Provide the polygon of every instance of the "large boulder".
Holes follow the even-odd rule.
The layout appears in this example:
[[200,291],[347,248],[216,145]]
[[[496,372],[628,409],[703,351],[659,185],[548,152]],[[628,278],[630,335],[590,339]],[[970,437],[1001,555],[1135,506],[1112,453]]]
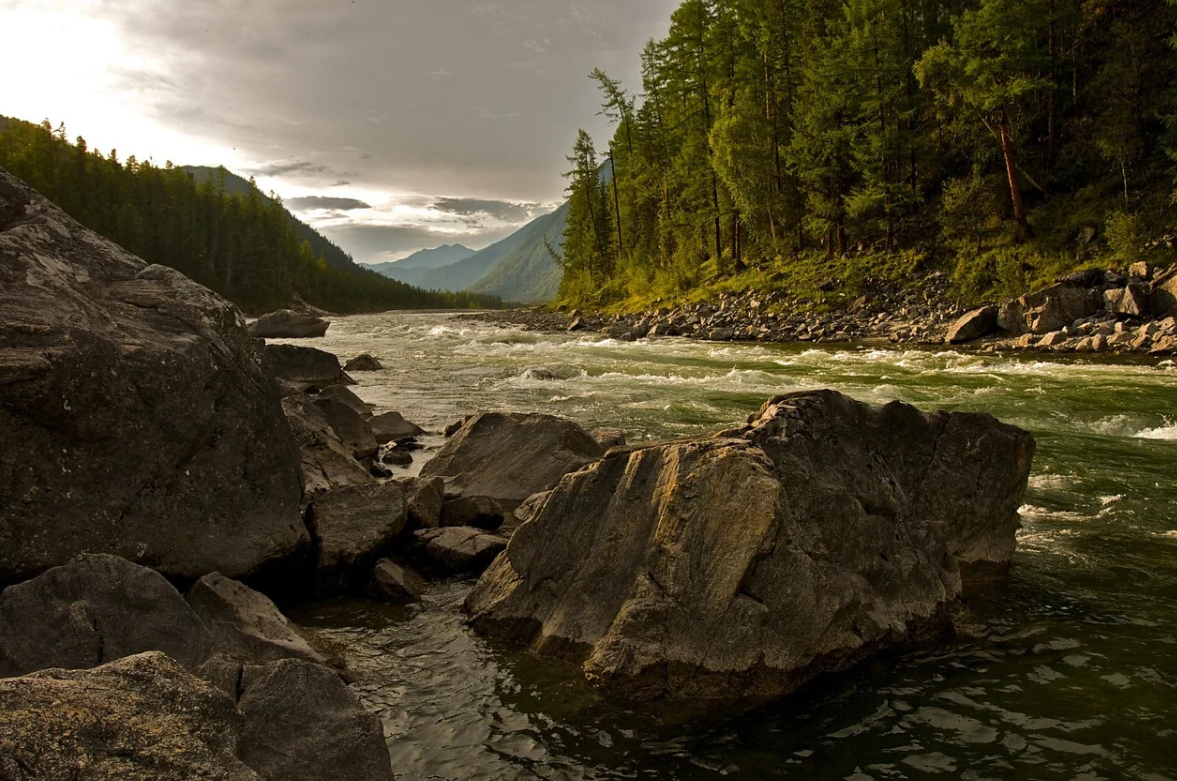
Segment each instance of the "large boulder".
[[1104,308],[1110,313],[1135,317],[1144,317],[1148,315],[1149,309],[1149,296],[1146,286],[1142,284],[1132,283],[1123,288],[1113,288],[1104,292]]
[[326,779],[346,779],[350,781],[393,781],[390,757],[379,718],[365,710],[337,674],[322,666],[300,660],[287,659],[268,665],[260,675],[251,676],[238,706],[245,719],[239,751],[242,760],[265,777],[274,781],[322,781]]
[[407,420],[398,412],[389,412],[370,418],[369,423],[373,432],[379,442],[384,443],[402,441],[415,438],[425,433],[422,428]]
[[49,668],[86,669],[147,651],[162,651],[190,669],[200,665],[212,652],[212,639],[204,624],[176,589],[158,572],[109,555],[87,555],[68,565],[54,568],[34,579],[5,589],[0,596],[0,677],[15,676]]
[[532,520],[522,526],[467,600],[477,630],[563,656],[578,655],[590,680],[624,696],[636,698],[774,696],[792,691],[821,672],[845,669],[877,651],[944,632],[965,587],[1008,568],[1034,448],[1030,435],[985,415],[920,411],[899,402],[876,408],[829,391],[793,394],[772,400],[745,426],[717,437],[612,450],[603,460],[562,480]]
[[249,333],[256,338],[274,339],[316,338],[323,337],[330,326],[330,322],[322,318],[309,313],[290,310],[280,310],[262,316],[249,326]]
[[549,415],[482,413],[468,419],[421,472],[423,477],[440,476],[449,478],[447,489],[466,496],[486,496],[497,500],[505,510],[512,510],[533,494],[549,489],[566,474],[580,469],[604,455],[605,449],[576,423]]
[[277,345],[269,344],[264,347],[264,358],[267,371],[281,382],[285,394],[301,392],[314,388],[323,388],[335,385],[356,385],[355,381],[348,376],[340,366],[337,356],[318,349],[292,345]]
[[1006,302],[1000,307],[998,315],[998,327],[1008,335],[1019,336],[1029,332],[1040,335],[1055,331],[1096,313],[1104,306],[1103,291],[1092,289],[1079,281],[1068,280],[1020,298]]
[[960,318],[950,327],[945,341],[949,344],[958,344],[970,342],[990,335],[997,330],[999,309],[994,306],[987,306],[968,313]]
[[186,597],[187,602],[210,633],[213,645],[218,653],[255,664],[261,664],[288,658],[295,658],[325,664],[325,659],[311,647],[298,628],[283,615],[268,597],[218,573],[214,573],[200,579],[189,591]]
[[329,491],[358,486],[375,484],[375,480],[366,468],[354,458],[353,451],[344,445],[335,434],[322,410],[310,397],[299,394],[283,399],[282,406],[288,422],[294,433],[301,452],[301,469],[304,499],[309,502]]
[[366,420],[346,403],[329,397],[316,399],[314,402],[327,422],[336,438],[347,448],[356,459],[372,458],[378,452],[379,446]]
[[298,450],[283,421],[276,386],[267,374],[240,312],[231,304],[172,269],[148,264],[83,227],[18,180],[0,170],[0,432],[0,582],[22,580],[69,561],[81,552],[106,552],[148,564],[172,576],[195,577],[217,570],[238,578],[296,551],[307,539],[299,515]]
[[0,680],[0,778],[13,781],[40,779],[84,779],[88,781],[263,781],[260,776],[239,759],[238,752],[244,721],[230,696],[190,674],[162,653],[154,652],[126,658],[90,671],[51,670],[20,678]]
[[364,353],[346,362],[344,369],[347,372],[372,372],[385,370],[383,364],[376,358],[368,353]]
[[1177,272],[1171,270],[1156,279],[1153,285],[1149,299],[1151,313],[1159,317],[1164,317],[1177,314]]
[[335,490],[322,496],[311,505],[309,516],[315,540],[316,562],[320,586],[327,589],[346,588],[356,585],[360,577],[366,578],[372,567],[406,526],[408,517],[405,491],[398,483],[387,483]]
[[413,544],[409,551],[422,568],[437,575],[467,575],[482,573],[507,546],[507,539],[484,530],[470,527],[448,527],[446,528],[424,529],[413,532]]

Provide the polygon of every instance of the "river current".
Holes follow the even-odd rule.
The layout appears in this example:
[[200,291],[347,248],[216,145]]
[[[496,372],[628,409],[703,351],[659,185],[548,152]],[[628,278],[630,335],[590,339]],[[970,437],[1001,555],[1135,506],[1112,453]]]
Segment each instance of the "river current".
[[419,604],[391,606],[356,600],[335,600],[301,608],[293,617],[347,647],[359,694],[382,717],[398,779],[920,779],[1177,779],[1177,368],[1170,362],[979,355],[959,351],[705,343],[666,339],[623,344],[595,335],[546,335],[499,328],[446,314],[391,314],[338,319],[318,346],[348,358],[367,351],[382,359],[386,371],[356,375],[359,395],[382,411],[395,410],[434,432],[475,410],[538,411],[567,416],[588,427],[620,427],[631,442],[715,431],[742,420],[775,393],[829,387],[874,404],[898,399],[924,408],[988,412],[1035,434],[1039,447],[1022,514],[1024,524],[1009,584],[970,604],[974,628],[954,645],[885,658],[771,704],[733,712],[675,706],[636,707],[602,697],[578,679],[576,668],[484,641],[463,626],[460,605],[471,583],[438,583]]

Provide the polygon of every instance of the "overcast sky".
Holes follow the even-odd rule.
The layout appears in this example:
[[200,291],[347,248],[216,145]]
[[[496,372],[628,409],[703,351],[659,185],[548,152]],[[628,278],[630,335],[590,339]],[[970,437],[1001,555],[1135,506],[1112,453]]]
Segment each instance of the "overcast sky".
[[365,263],[395,259],[421,248],[459,241],[477,249],[505,236],[563,199],[562,170],[579,126],[590,130],[602,146],[609,134],[598,112],[599,93],[586,74],[598,66],[638,91],[639,55],[646,38],[664,36],[677,0],[321,0],[0,0],[0,113],[32,121],[65,122],[71,138],[82,134],[93,147],[165,163],[224,166],[281,195],[292,209]]

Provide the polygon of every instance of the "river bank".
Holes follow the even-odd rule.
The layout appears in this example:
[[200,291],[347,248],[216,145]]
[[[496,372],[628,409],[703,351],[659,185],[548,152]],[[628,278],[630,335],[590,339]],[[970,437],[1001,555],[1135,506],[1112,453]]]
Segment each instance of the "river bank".
[[825,310],[781,293],[749,292],[722,294],[714,301],[622,315],[538,308],[481,312],[468,317],[543,332],[591,330],[625,342],[655,336],[729,342],[832,344],[955,345],[972,351],[1172,356],[1177,353],[1177,272],[1138,264],[1123,273],[1112,269],[1080,272],[1061,279],[1049,287],[1021,297],[969,308],[950,298],[948,278],[933,272],[909,287],[881,283],[872,294],[862,296],[847,307]]

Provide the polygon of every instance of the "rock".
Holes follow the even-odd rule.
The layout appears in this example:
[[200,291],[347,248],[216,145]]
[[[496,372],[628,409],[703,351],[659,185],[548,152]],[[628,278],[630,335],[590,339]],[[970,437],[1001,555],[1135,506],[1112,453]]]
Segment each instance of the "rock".
[[1013,301],[1007,301],[999,309],[997,323],[1000,330],[1012,336],[1019,336],[1027,332],[1042,334],[1061,329],[1075,321],[1089,317],[1097,312],[1103,305],[1102,293],[1070,279]]
[[1177,337],[1171,336],[1162,336],[1153,340],[1149,354],[1156,356],[1165,356],[1177,353]]
[[996,306],[988,306],[970,312],[959,319],[952,325],[945,340],[949,344],[958,344],[973,341],[990,335],[997,330],[999,310]]
[[265,374],[241,313],[231,304],[170,268],[149,265],[82,226],[18,180],[0,170],[0,481],[0,583],[27,579],[85,552],[109,553],[149,564],[170,575],[193,578],[217,569],[243,576],[294,553],[307,537],[298,513],[297,448],[282,421],[275,384]]
[[547,491],[533,495],[526,500],[514,511],[513,515],[516,523],[520,525],[530,520],[536,516],[551,495],[553,491]]
[[1148,261],[1139,261],[1131,265],[1129,269],[1129,277],[1140,280],[1149,280],[1153,274],[1153,267]]
[[363,418],[367,420],[373,417],[371,407],[345,385],[334,385],[323,389],[317,394],[317,399],[331,399],[343,403]]
[[[393,478],[395,474],[391,468],[382,462],[372,461],[368,466],[369,475],[381,480],[385,480]],[[411,464],[411,456],[409,460]]]
[[325,664],[324,658],[312,648],[296,627],[282,614],[270,599],[238,582],[215,573],[203,577],[191,588],[186,597],[188,603],[210,633],[215,650],[221,654],[255,664],[262,664],[287,658],[296,658]]
[[309,501],[329,491],[371,484],[375,481],[370,472],[353,457],[353,452],[342,444],[335,435],[321,409],[308,397],[300,395],[285,398],[282,403],[287,420],[294,432],[301,451],[301,466],[304,500]]
[[442,476],[452,478],[449,489],[461,495],[493,497],[509,512],[532,494],[551,488],[565,474],[579,469],[600,457],[605,450],[576,423],[547,415],[483,413],[472,417],[424,467],[421,474],[425,477]]
[[1123,288],[1106,290],[1104,294],[1104,308],[1110,313],[1135,317],[1141,317],[1146,316],[1149,310],[1148,292],[1144,285],[1137,284],[1130,284]]
[[0,677],[14,676],[51,668],[86,669],[147,651],[161,651],[193,670],[212,653],[212,638],[204,625],[175,588],[158,572],[110,555],[85,555],[70,564],[54,568],[35,578],[7,588],[0,596]]
[[397,467],[409,467],[413,462],[413,457],[411,452],[392,446],[384,449],[380,456],[382,463]]
[[388,559],[383,559],[378,562],[374,568],[368,591],[370,596],[387,601],[397,601],[405,599],[417,599],[426,591],[426,584],[423,578],[411,569]]
[[1029,332],[1029,327],[1025,318],[1025,307],[1021,300],[1014,299],[1004,302],[999,308],[997,324],[999,331],[1010,336],[1020,336]]
[[980,414],[921,412],[900,402],[874,408],[827,390],[774,398],[745,426],[714,437],[613,450],[600,461],[561,481],[535,518],[519,527],[505,552],[484,575],[466,602],[476,630],[556,655],[582,657],[587,678],[611,691],[630,698],[775,696],[792,691],[820,673],[845,669],[877,652],[947,632],[963,590],[1006,570],[1013,553],[1020,506],[1035,446],[1029,434]]
[[392,482],[336,490],[319,497],[311,506],[308,519],[315,542],[316,564],[320,586],[328,589],[353,587],[360,571],[366,577],[371,568],[393,541],[404,529],[407,522],[405,495],[401,485]]
[[280,310],[262,316],[249,327],[249,334],[256,338],[275,338],[279,339],[316,338],[323,337],[330,326],[330,322],[311,314],[289,310]]
[[264,349],[265,366],[271,375],[283,383],[288,392],[303,392],[314,387],[321,388],[336,385],[353,385],[357,384],[342,369],[336,356],[321,350],[293,345],[266,345]]
[[367,421],[353,409],[343,402],[330,398],[318,398],[314,402],[339,441],[351,454],[356,460],[370,458],[376,455],[379,449],[379,445]]
[[483,496],[462,496],[445,502],[441,514],[440,527],[472,527],[492,531],[496,530],[503,525],[505,518],[505,510],[494,498]]
[[555,374],[550,370],[543,368],[528,368],[520,375],[520,379],[534,381],[552,381],[557,379]]
[[406,493],[408,518],[411,526],[415,529],[439,527],[445,498],[445,482],[441,477],[408,479],[400,482]]
[[462,427],[474,416],[467,416],[462,419],[448,425],[443,432],[445,437],[449,438],[462,429]]
[[586,330],[588,329],[588,325],[582,317],[574,316],[570,320],[567,330],[571,332]]
[[238,758],[243,720],[230,696],[189,673],[164,654],[156,652],[129,657],[90,671],[52,670],[21,678],[0,680],[0,778],[21,781],[28,779],[83,779],[87,781],[263,781],[261,777]]
[[626,438],[624,434],[620,429],[614,428],[602,428],[591,431],[590,436],[605,450],[615,447],[622,447],[626,445]]
[[420,530],[413,533],[414,541],[413,554],[428,570],[445,575],[476,574],[486,569],[507,544],[507,539],[479,529],[456,527]]
[[706,338],[710,341],[732,341],[735,337],[735,330],[731,328],[718,328],[710,330]]
[[385,368],[380,361],[367,352],[348,361],[344,367],[344,372],[370,372],[381,371]]
[[408,440],[422,435],[426,432],[418,426],[408,421],[398,412],[389,412],[372,418],[368,421],[372,431],[378,442],[383,443]]
[[1037,347],[1047,348],[1051,348],[1059,346],[1066,340],[1066,336],[1060,331],[1054,331],[1042,337],[1037,343]]
[[1177,273],[1170,272],[1163,276],[1158,276],[1153,285],[1150,297],[1150,310],[1153,315],[1161,317],[1177,314]]
[[322,781],[326,779],[346,779],[350,781],[393,781],[391,762],[380,721],[375,715],[366,712],[341,679],[328,668],[300,660],[289,659],[271,664],[258,676],[252,678],[238,704],[245,721],[239,748],[240,758],[266,778],[284,781]]

